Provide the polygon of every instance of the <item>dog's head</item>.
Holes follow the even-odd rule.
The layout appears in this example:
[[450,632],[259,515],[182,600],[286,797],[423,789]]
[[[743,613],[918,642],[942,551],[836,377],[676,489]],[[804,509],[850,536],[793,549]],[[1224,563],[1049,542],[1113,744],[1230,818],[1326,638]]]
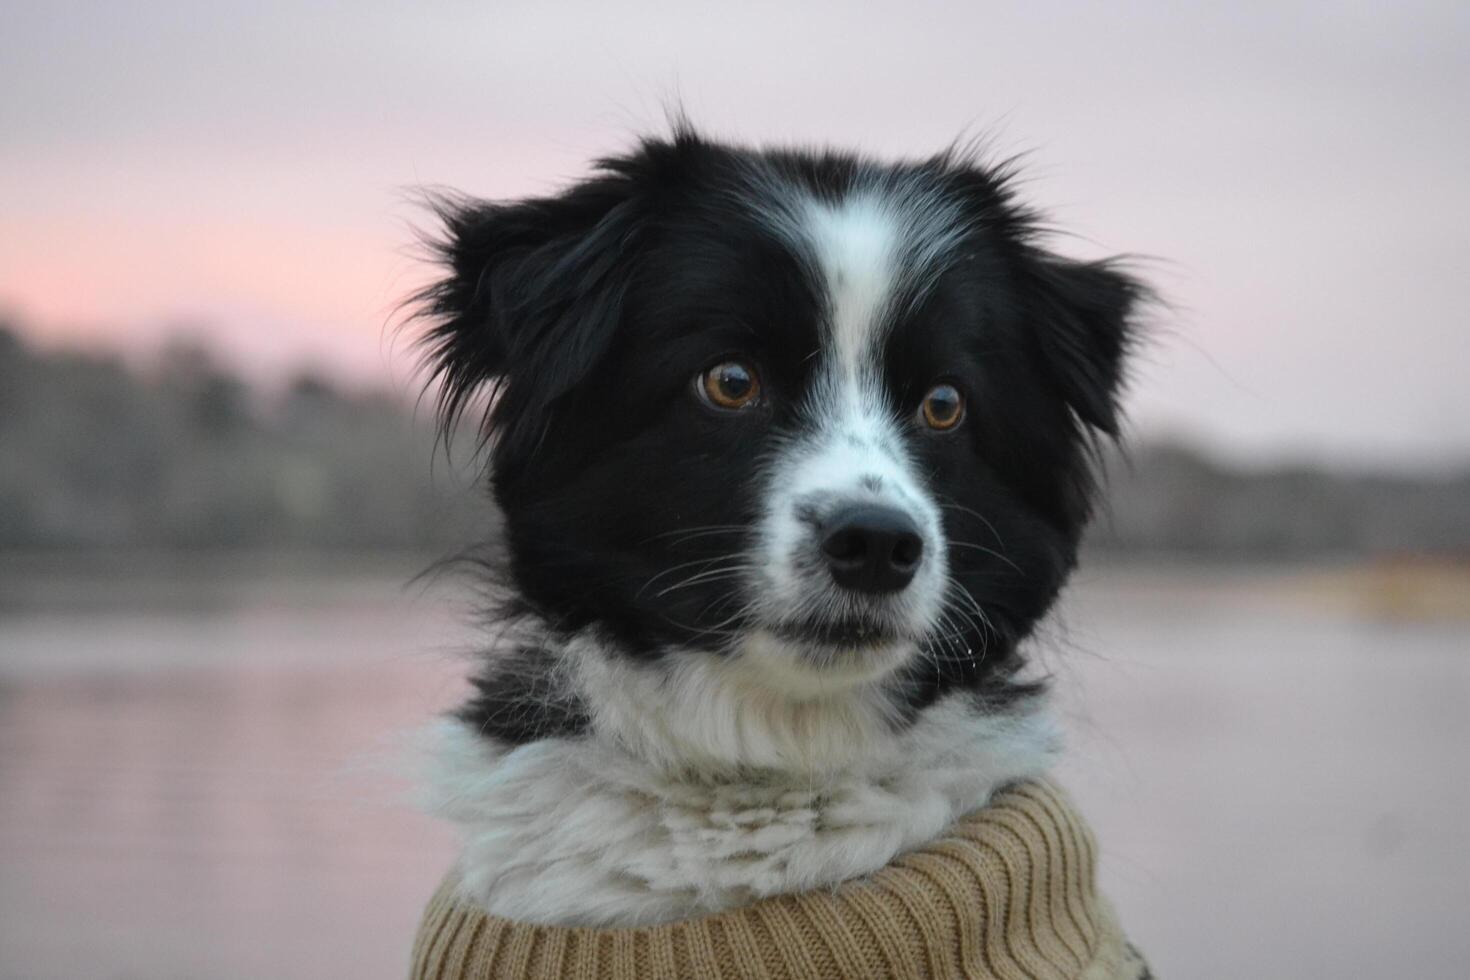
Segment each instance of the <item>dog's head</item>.
[[561,634],[594,633],[622,655],[650,660],[691,655],[743,658],[794,694],[890,678],[904,705],[918,709],[949,689],[1006,677],[1014,648],[1050,605],[1071,567],[1091,503],[1090,452],[1097,435],[1117,433],[1117,397],[1138,285],[1111,265],[1070,262],[1040,248],[1033,219],[1014,202],[1004,175],[957,154],[890,166],[843,154],[743,150],[681,132],[602,163],[596,175],[553,197],[511,203],[441,200],[447,276],[426,293],[432,355],[451,422],[478,392],[488,391],[493,491],[505,517],[511,584],[523,605]]

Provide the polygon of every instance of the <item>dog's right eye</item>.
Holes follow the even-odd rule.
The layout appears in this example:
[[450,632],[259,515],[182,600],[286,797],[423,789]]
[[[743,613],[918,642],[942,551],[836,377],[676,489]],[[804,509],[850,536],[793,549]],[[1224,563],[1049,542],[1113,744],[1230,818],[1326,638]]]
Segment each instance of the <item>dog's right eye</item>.
[[715,408],[728,411],[735,411],[753,407],[759,403],[760,393],[760,382],[755,370],[748,363],[737,360],[729,360],[714,365],[697,375],[694,381],[695,392],[702,401]]

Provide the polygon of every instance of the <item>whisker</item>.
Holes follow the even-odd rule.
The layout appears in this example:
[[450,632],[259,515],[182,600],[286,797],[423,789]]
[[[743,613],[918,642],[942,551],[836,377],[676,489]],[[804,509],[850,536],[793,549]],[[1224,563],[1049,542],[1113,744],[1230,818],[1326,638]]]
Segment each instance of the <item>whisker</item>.
[[722,578],[736,576],[752,569],[751,565],[739,565],[708,570],[693,575],[660,591],[656,595],[660,597],[670,592],[705,582],[718,580]]
[[1002,561],[1019,573],[1023,573],[1022,569],[1006,555],[992,548],[970,542],[960,541],[951,539],[948,544],[955,547],[974,549],[990,555]]
[[[970,592],[952,578],[949,583],[957,598],[963,599],[968,605],[973,614],[966,613],[967,617],[977,626],[981,628],[980,635],[982,646],[981,657],[982,661],[988,650],[990,637],[1000,639],[1000,633],[983,608]],[[978,616],[978,623],[974,622]]]
[[675,544],[691,539],[725,533],[736,533],[748,530],[747,525],[702,525],[686,528],[681,528],[656,534],[646,539],[640,543],[646,544],[667,538],[676,538]]
[[674,620],[666,616],[662,617],[668,622],[688,632],[695,637],[710,635],[711,636],[736,637],[743,635],[743,630],[724,628],[748,615],[755,607],[754,603],[746,602],[729,617],[710,627],[694,627]]
[[[983,661],[988,652],[990,636],[999,637],[999,633],[977,600],[955,580],[951,578],[946,582],[946,596],[962,603],[963,608],[958,608],[947,601],[945,608],[946,613],[953,612],[959,615],[969,624],[970,628],[979,632],[980,648],[979,660]],[[973,656],[972,649],[966,652]]]
[[679,564],[663,570],[648,579],[635,594],[635,598],[641,595],[658,580],[679,570],[699,565],[705,565],[724,560],[730,556],[726,555],[719,555],[702,559],[697,559]]
[[996,539],[999,547],[1005,547],[1004,541],[992,522],[977,510],[960,504],[947,495],[939,493],[942,498],[939,502],[941,507],[957,510],[970,515],[974,517],[984,525]]

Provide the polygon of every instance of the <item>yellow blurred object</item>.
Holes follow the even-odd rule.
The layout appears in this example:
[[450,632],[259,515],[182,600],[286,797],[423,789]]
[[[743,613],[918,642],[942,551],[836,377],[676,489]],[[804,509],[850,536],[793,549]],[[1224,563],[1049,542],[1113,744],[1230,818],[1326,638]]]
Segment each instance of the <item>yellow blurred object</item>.
[[1406,555],[1374,562],[1354,575],[1356,598],[1361,609],[1376,618],[1393,620],[1470,619],[1470,558],[1453,559]]

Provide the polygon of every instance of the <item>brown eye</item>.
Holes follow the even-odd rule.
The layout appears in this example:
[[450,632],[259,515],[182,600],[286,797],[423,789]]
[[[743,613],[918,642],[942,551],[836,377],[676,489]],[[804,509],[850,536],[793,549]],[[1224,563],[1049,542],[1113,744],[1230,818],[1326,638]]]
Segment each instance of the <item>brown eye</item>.
[[754,370],[747,363],[732,360],[717,364],[707,369],[695,378],[696,393],[709,405],[723,410],[738,410],[748,408],[756,404],[760,394],[760,383]]
[[920,407],[920,417],[922,422],[931,429],[938,431],[947,431],[957,426],[964,416],[964,397],[953,385],[942,383],[932,388],[926,395]]

